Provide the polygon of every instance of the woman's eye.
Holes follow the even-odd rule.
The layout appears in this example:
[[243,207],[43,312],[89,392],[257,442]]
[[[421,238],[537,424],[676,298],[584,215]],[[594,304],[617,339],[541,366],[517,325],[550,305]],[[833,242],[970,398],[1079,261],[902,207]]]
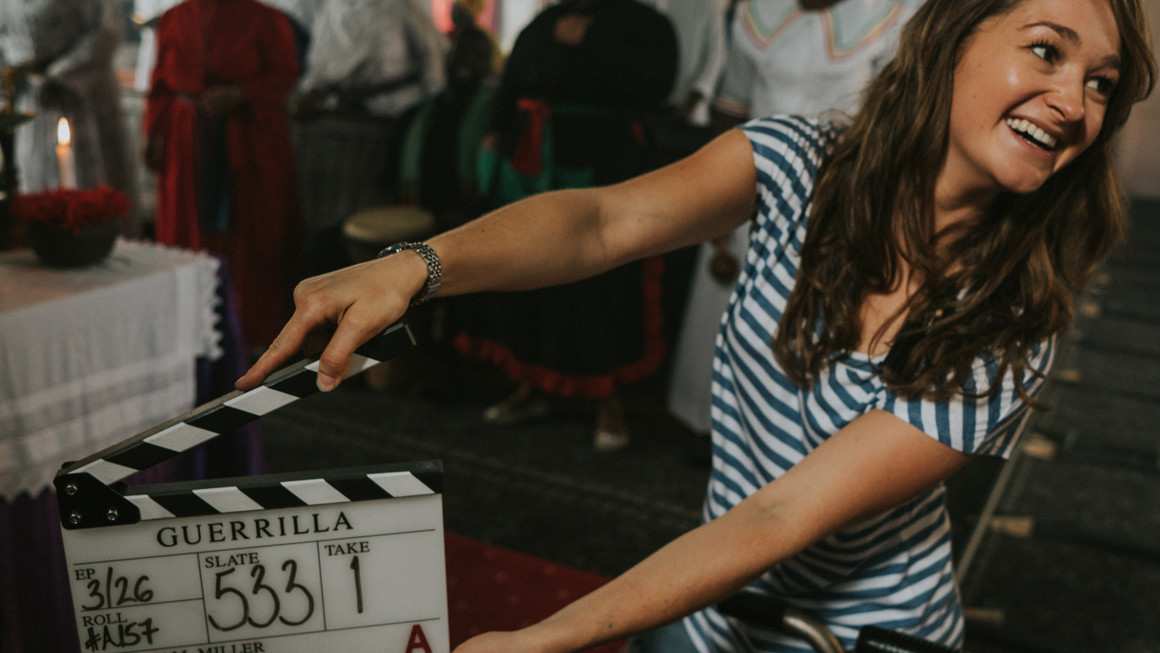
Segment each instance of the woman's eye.
[[1101,76],[1091,78],[1087,83],[1087,87],[1105,96],[1110,95],[1115,86],[1115,80],[1108,77]]
[[1040,58],[1048,62],[1054,62],[1058,55],[1058,50],[1052,45],[1039,43],[1030,46],[1031,51]]

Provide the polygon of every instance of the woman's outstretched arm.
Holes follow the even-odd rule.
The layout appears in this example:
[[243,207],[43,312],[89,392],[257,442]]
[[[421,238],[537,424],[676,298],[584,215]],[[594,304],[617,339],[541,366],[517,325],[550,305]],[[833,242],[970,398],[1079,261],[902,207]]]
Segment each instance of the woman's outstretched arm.
[[[743,223],[754,211],[756,173],[749,141],[739,130],[722,135],[689,158],[621,184],[599,188],[544,193],[513,204],[427,241],[439,257],[444,271],[439,295],[453,295],[481,291],[529,289],[568,282],[594,275],[630,261],[715,237]],[[354,349],[400,318],[427,278],[426,264],[414,251],[406,251],[302,281],[295,291],[296,311],[269,349],[236,384],[241,389],[253,388],[299,351],[308,334],[333,329],[319,364],[319,387],[329,391],[342,379]]]
[[854,524],[904,502],[946,479],[968,462],[970,456],[946,446],[897,417],[883,411],[872,411],[843,428],[787,472],[718,518],[679,537],[620,576],[539,623],[519,631],[488,633],[465,642],[455,653],[559,653],[582,650],[669,623],[736,593],[766,570],[843,525]]

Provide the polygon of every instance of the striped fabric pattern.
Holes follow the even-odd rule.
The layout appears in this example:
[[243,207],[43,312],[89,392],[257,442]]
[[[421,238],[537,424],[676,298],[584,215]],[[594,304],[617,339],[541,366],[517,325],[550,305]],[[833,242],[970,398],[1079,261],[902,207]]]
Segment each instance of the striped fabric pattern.
[[[752,143],[757,171],[757,214],[751,227],[749,252],[719,331],[714,368],[712,417],[714,462],[704,509],[704,520],[716,518],[793,466],[823,441],[862,414],[875,409],[887,411],[949,446],[966,453],[1008,456],[1015,445],[1025,407],[1009,373],[997,395],[981,398],[959,396],[940,402],[899,396],[885,385],[877,371],[882,359],[855,353],[827,368],[811,389],[801,390],[784,375],[772,355],[771,341],[796,277],[817,168],[838,133],[833,125],[798,118],[776,117],[753,121],[742,127]],[[777,595],[824,620],[851,651],[861,625],[876,624],[950,645],[959,645],[963,629],[961,607],[951,572],[950,527],[942,485],[895,509],[828,536],[766,573],[749,589]],[[687,617],[685,627],[700,651],[811,652],[805,643],[729,620],[711,608]],[[994,363],[981,355],[975,362],[974,385],[988,389],[995,374]],[[1054,341],[1035,346],[1031,367],[1042,374],[1051,367]],[[1020,381],[1033,397],[1041,389],[1042,377],[1030,372]]]

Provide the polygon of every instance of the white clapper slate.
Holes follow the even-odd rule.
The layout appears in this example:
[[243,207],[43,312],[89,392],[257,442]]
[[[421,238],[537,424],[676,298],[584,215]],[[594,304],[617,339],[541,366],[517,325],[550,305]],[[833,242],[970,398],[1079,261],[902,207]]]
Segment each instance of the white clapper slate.
[[[334,650],[445,653],[449,651],[440,462],[430,461],[294,474],[269,475],[123,488],[122,479],[315,392],[317,362],[303,361],[278,372],[259,388],[230,394],[78,462],[67,464],[55,479],[74,610],[82,651],[193,653],[290,653]],[[400,322],[361,347],[349,373],[356,374],[415,345],[408,328]]]

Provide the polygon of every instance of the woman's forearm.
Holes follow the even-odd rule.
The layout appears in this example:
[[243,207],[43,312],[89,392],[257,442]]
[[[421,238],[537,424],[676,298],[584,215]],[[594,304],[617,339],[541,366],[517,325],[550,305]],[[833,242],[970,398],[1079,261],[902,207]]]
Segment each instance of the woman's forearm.
[[[627,637],[676,620],[734,594],[778,561],[791,555],[808,544],[803,537],[809,531],[780,518],[778,510],[766,510],[754,502],[741,504],[722,517],[692,530],[659,550],[620,576],[537,624],[512,635],[517,638],[518,650],[553,652],[577,651]],[[471,644],[457,653],[492,650],[485,645],[477,649]]]
[[439,256],[443,267],[443,278],[439,295],[452,295],[491,290],[523,290],[576,280],[606,270],[616,264],[605,243],[598,195],[588,190],[569,190],[545,193],[505,207],[451,231],[431,239],[429,243]]
[[449,295],[485,290],[521,290],[578,280],[643,257],[694,244],[728,232],[749,218],[753,211],[755,170],[747,138],[739,132],[722,136],[691,157],[629,181],[605,187],[556,191],[537,195],[508,206],[429,241],[443,262],[444,280],[439,293]]

